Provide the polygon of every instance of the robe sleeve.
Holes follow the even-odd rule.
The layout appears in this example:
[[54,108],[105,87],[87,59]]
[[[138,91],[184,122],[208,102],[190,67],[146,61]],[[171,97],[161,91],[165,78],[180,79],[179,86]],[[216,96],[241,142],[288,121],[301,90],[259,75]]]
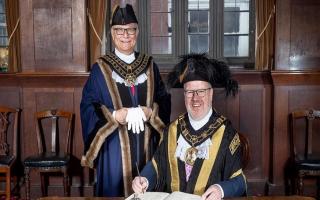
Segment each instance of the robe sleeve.
[[[108,121],[102,113],[101,109],[101,105],[105,105],[112,114],[113,110],[112,104],[110,98],[108,98],[109,94],[107,88],[103,75],[98,64],[97,63],[93,65],[91,72],[85,85],[83,89],[81,102],[80,107],[80,111],[82,127],[82,131],[83,139],[85,147],[85,152],[89,147],[91,142],[94,137],[96,132]],[[105,88],[102,93],[103,88]],[[104,103],[109,102],[111,103]]]
[[141,173],[141,175],[147,178],[149,183],[148,191],[165,191],[166,176],[168,164],[167,140],[168,135],[168,131],[167,127],[164,131],[164,138],[161,142],[154,155],[153,156],[152,160],[148,162],[144,168]]
[[154,70],[155,90],[154,97],[155,101],[159,106],[159,116],[165,125],[168,125],[170,121],[171,107],[171,97],[170,93],[167,92],[164,82],[162,81],[158,67],[154,62],[153,64]]
[[240,141],[239,136],[234,129],[227,125],[228,128],[226,128],[227,133],[225,134],[230,135],[230,140],[228,151],[227,149],[224,165],[225,166],[223,174],[223,181],[216,183],[218,184],[222,187],[224,194],[224,198],[240,196],[244,195],[246,191],[246,184],[245,177],[242,170],[242,164],[241,160],[242,152],[242,147]]

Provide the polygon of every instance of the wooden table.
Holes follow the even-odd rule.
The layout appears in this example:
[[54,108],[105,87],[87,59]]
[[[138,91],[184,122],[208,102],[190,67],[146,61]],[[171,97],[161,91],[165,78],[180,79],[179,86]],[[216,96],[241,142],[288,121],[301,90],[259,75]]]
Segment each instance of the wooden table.
[[126,198],[122,197],[43,197],[39,199],[37,200],[123,200]]
[[[294,196],[266,196],[258,197],[252,196],[254,197],[250,197],[232,198],[228,198],[228,200],[315,200],[315,199],[310,197]],[[38,200],[123,200],[126,198],[122,197],[43,197]]]
[[248,197],[234,198],[226,198],[229,200],[315,200],[315,198],[310,197],[294,196],[261,196],[257,197],[253,196],[252,197]]

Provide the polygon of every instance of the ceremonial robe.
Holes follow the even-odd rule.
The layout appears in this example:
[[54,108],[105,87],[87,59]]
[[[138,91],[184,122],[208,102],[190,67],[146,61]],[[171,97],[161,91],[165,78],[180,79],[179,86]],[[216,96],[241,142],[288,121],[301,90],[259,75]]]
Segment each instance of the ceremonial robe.
[[[137,175],[135,164],[136,162],[142,168],[145,164],[147,160],[150,160],[159,141],[161,131],[165,123],[169,123],[171,106],[170,95],[166,91],[157,66],[153,62],[152,57],[142,54],[136,53],[136,59],[132,64],[127,64],[121,60],[113,53],[108,53],[107,55],[98,59],[97,63],[93,65],[90,75],[83,89],[83,94],[80,107],[83,137],[85,148],[85,154],[82,158],[81,165],[96,168],[96,196],[127,196],[132,192],[131,185],[132,177]],[[153,112],[148,123],[145,123],[145,130],[138,135],[128,131],[126,125],[119,125],[112,115],[112,112],[123,107],[136,107],[137,105],[151,107]],[[112,77],[113,70],[125,80],[127,75],[137,77],[143,73],[147,74],[147,80],[134,86],[134,95],[131,87],[115,81]]]
[[[189,122],[187,113],[179,116],[177,120],[173,121],[164,133],[164,137],[152,160],[146,166],[141,173],[141,176],[147,177],[149,184],[148,190],[152,190],[168,192],[180,191],[195,194],[202,195],[212,184],[219,184],[222,188],[224,192],[224,197],[242,196],[246,190],[246,184],[244,175],[242,171],[241,162],[241,154],[242,150],[239,137],[236,131],[232,126],[229,120],[224,117],[219,115],[214,111],[207,124],[198,130],[194,130]],[[186,178],[185,163],[175,156],[178,138],[182,134],[189,144],[192,137],[199,141],[195,145],[199,145],[207,139],[211,139],[212,144],[209,151],[209,159],[202,159],[196,158],[188,182]]]

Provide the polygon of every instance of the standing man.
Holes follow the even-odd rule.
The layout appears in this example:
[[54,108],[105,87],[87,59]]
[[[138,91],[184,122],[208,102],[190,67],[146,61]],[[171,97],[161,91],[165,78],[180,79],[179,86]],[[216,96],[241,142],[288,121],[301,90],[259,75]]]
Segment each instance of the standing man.
[[84,87],[80,106],[83,137],[85,148],[85,154],[82,158],[81,165],[96,168],[97,182],[95,196],[127,196],[131,191],[131,187],[132,177],[138,175],[136,165],[141,169],[149,159],[150,160],[159,141],[164,124],[169,123],[171,107],[170,94],[167,93],[164,83],[161,79],[158,67],[150,56],[140,53],[134,51],[139,31],[138,24],[134,11],[131,5],[127,4],[120,7],[119,4],[113,11],[111,23],[111,30],[112,40],[115,47],[114,52],[110,52],[98,59],[93,66],[89,77]]
[[169,74],[169,84],[172,86],[181,84],[184,89],[184,96],[187,113],[182,114],[167,127],[162,141],[152,160],[146,165],[141,174],[142,177],[136,177],[132,184],[133,189],[136,193],[140,193],[146,190],[154,190],[168,192],[180,191],[194,194],[201,195],[203,200],[219,200],[222,198],[240,196],[244,194],[246,190],[246,184],[241,164],[241,155],[242,149],[238,133],[232,126],[230,121],[216,111],[212,106],[214,87],[225,87],[227,95],[231,93],[234,95],[237,91],[238,86],[236,81],[232,80],[228,66],[221,62],[214,60],[210,60],[203,54],[192,54],[183,57],[182,61],[175,67],[174,71]]

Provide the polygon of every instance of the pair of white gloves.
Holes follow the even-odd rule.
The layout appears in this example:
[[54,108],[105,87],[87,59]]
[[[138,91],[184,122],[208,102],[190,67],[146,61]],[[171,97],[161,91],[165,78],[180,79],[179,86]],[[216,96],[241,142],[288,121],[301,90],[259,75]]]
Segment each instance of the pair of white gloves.
[[135,133],[139,134],[141,132],[139,131],[144,131],[144,122],[146,121],[146,117],[145,114],[140,106],[136,107],[128,108],[128,111],[126,117],[126,121],[128,124],[128,130],[131,130],[132,128],[132,132]]

